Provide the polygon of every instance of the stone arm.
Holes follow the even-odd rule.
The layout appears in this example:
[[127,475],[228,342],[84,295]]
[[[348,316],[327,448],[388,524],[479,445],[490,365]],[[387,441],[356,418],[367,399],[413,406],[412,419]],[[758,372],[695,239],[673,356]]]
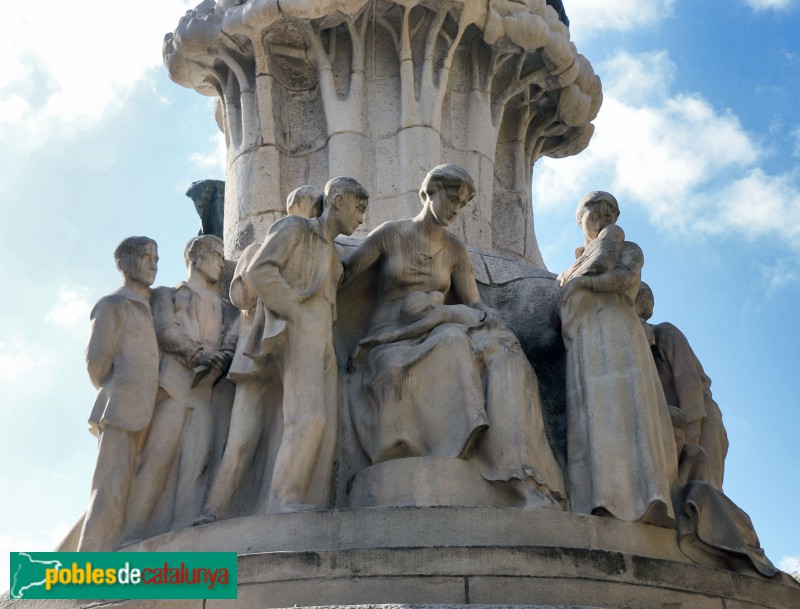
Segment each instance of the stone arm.
[[172,354],[179,358],[187,367],[192,368],[197,364],[203,350],[201,345],[186,334],[176,316],[174,298],[175,289],[166,287],[160,287],[153,290],[151,297],[151,306],[157,340],[160,350]]
[[420,319],[404,327],[397,329],[369,336],[359,342],[359,346],[366,347],[371,347],[380,344],[390,343],[419,337],[429,332],[440,325],[447,323],[451,321],[450,316],[445,307],[439,307],[430,312]]
[[461,242],[457,242],[458,251],[456,262],[451,273],[451,283],[457,302],[486,313],[484,319],[489,323],[504,325],[500,314],[494,309],[482,302],[475,278],[471,259],[466,248]]
[[699,363],[685,336],[677,327],[668,323],[663,323],[655,326],[656,350],[659,358],[658,367],[668,366],[672,382],[672,392],[679,403],[671,405],[678,407],[685,413],[689,427],[687,438],[687,444],[699,444],[700,428],[701,421],[705,418],[705,389]]
[[457,302],[481,310],[490,310],[487,306],[482,303],[475,278],[472,263],[469,255],[465,247],[459,241],[456,245],[458,249],[456,258],[456,262],[451,272],[451,283]]
[[623,292],[637,285],[641,279],[641,270],[644,262],[643,253],[636,243],[626,242],[620,257],[619,263],[611,270],[596,276],[582,276],[581,278],[592,291],[601,292]]
[[377,345],[393,343],[423,336],[438,326],[452,321],[446,307],[442,306],[431,311],[420,319],[404,327],[367,336],[358,343],[350,357],[348,364],[348,372],[354,372],[360,354],[363,350]]
[[390,224],[384,223],[370,233],[352,255],[343,264],[344,271],[339,286],[343,286],[376,264],[384,254],[384,239],[389,230]]
[[248,311],[254,309],[257,303],[257,295],[246,275],[247,268],[261,245],[260,243],[252,243],[242,253],[237,263],[231,283],[229,293],[231,303],[237,308],[243,311]]
[[222,301],[223,327],[223,333],[221,342],[220,351],[224,352],[232,357],[235,351],[239,336],[240,322],[239,310],[227,299],[223,298]]
[[[295,253],[298,246],[302,241],[302,233],[303,227],[299,224],[291,221],[286,223],[278,230],[270,234],[254,256],[246,271],[247,278],[258,296],[270,311],[285,319],[291,317],[292,313],[303,301],[302,296],[284,279],[282,272]],[[317,261],[307,261],[311,265]]]
[[91,323],[90,337],[85,352],[88,374],[93,385],[98,389],[112,373],[114,357],[117,350],[119,330],[122,325],[121,310],[111,298],[105,297],[96,304],[90,315]]
[[[457,323],[467,325],[480,323],[486,319],[487,311],[479,311],[464,305],[446,305],[435,308],[419,319],[404,327],[368,336],[359,342],[360,346],[367,347],[421,337],[442,324]],[[465,315],[469,311],[471,315]]]
[[[559,277],[570,278],[562,285],[559,300],[563,301],[571,296],[575,290],[586,289],[596,292],[625,292],[640,284],[641,270],[644,262],[642,250],[634,243],[625,241],[618,262],[614,268],[599,275],[580,275],[568,277],[572,267]],[[582,254],[583,250],[577,249],[576,255]]]

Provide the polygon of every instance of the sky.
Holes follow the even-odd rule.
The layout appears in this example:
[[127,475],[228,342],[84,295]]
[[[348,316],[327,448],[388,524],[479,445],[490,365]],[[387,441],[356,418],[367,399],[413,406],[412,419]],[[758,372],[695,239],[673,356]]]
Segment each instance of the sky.
[[[644,279],[653,287],[656,305],[652,322],[671,321],[685,333],[711,379],[730,439],[724,490],[751,518],[767,555],[784,570],[800,571],[800,472],[797,443],[800,426],[800,325],[796,316],[800,300],[800,116],[800,0],[565,0],[573,40],[603,80],[604,100],[589,149],[574,158],[540,161],[534,169],[534,226],[546,264],[555,273],[568,267],[582,238],[574,217],[576,202],[589,190],[608,190],[617,196],[622,211],[619,223],[645,253]],[[84,0],[79,20],[72,5],[56,0],[39,0],[34,11],[7,12],[0,24],[0,147],[0,253],[4,261],[0,307],[0,489],[0,591],[8,588],[8,551],[51,551],[86,507],[97,446],[85,423],[95,397],[83,360],[92,304],[121,284],[111,255],[118,241],[129,235],[149,235],[159,243],[158,285],[174,285],[184,278],[182,247],[199,230],[199,220],[185,191],[194,179],[224,179],[222,139],[214,121],[212,100],[170,82],[161,60],[161,41],[193,3],[180,0],[139,0],[135,12],[118,2]]]

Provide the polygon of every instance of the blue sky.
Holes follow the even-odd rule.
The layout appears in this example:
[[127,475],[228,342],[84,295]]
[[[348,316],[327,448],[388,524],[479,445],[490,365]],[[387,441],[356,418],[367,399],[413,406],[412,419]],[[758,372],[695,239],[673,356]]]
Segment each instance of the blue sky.
[[[656,301],[654,321],[671,321],[686,333],[713,382],[731,442],[724,489],[750,515],[769,557],[786,569],[799,568],[800,532],[796,525],[800,488],[796,442],[800,431],[800,325],[797,318],[800,289],[800,117],[796,110],[800,96],[800,0],[565,0],[574,41],[604,81],[605,99],[591,146],[576,158],[538,163],[534,173],[534,210],[537,236],[548,268],[557,272],[567,267],[582,237],[574,220],[575,203],[587,190],[602,189],[617,194],[622,211],[619,223],[645,253],[644,279],[653,287]],[[185,191],[193,179],[223,178],[221,143],[209,99],[170,82],[160,59],[161,38],[193,3],[179,0],[141,0],[134,11],[100,0],[84,0],[78,20],[70,3],[42,0],[33,11],[20,11],[0,22],[0,49],[8,62],[0,76],[0,194],[4,297],[0,303],[0,420],[5,433],[0,449],[0,484],[7,498],[0,507],[0,589],[8,589],[7,551],[52,549],[85,507],[97,447],[85,423],[95,396],[82,363],[91,304],[120,284],[111,253],[121,237],[140,233],[157,239],[161,259],[157,284],[172,285],[183,279],[182,248],[200,224]]]

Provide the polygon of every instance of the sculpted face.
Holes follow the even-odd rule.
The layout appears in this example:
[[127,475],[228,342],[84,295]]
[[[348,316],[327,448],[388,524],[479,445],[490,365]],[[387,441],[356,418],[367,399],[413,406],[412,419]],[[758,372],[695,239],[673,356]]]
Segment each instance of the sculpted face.
[[447,226],[456,218],[471,199],[463,194],[449,196],[445,189],[440,189],[430,195],[431,201],[431,211],[436,222],[443,226]]
[[615,219],[611,209],[606,205],[596,205],[594,206],[585,208],[581,216],[580,225],[587,242],[593,241],[599,234],[602,229],[611,224],[613,224]]
[[120,261],[120,268],[130,280],[148,286],[152,285],[156,278],[158,257],[156,244],[149,243],[136,253],[123,257]]
[[337,210],[339,218],[339,230],[340,234],[351,235],[363,222],[368,203],[368,199],[359,199],[351,193],[347,193],[337,198]]
[[216,283],[220,278],[224,269],[224,258],[223,247],[219,244],[214,244],[213,248],[206,249],[199,257],[197,261],[193,263],[195,269],[208,278],[212,283]]

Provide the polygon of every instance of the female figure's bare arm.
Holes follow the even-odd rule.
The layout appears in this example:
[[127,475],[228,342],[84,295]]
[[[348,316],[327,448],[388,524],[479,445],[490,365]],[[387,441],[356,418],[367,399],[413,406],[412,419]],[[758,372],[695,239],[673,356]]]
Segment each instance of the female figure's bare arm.
[[438,307],[428,313],[420,319],[404,327],[375,335],[369,336],[362,340],[359,344],[364,347],[371,347],[380,344],[390,343],[408,339],[416,338],[426,334],[438,326],[451,321],[446,307]]
[[451,273],[451,283],[458,303],[466,305],[481,310],[489,310],[482,302],[475,278],[471,259],[465,246],[459,242],[450,245],[458,248],[456,256],[456,263]]
[[384,223],[370,233],[356,250],[343,264],[344,270],[340,285],[343,286],[356,277],[377,263],[383,254],[383,242],[385,235],[388,231],[389,223]]

